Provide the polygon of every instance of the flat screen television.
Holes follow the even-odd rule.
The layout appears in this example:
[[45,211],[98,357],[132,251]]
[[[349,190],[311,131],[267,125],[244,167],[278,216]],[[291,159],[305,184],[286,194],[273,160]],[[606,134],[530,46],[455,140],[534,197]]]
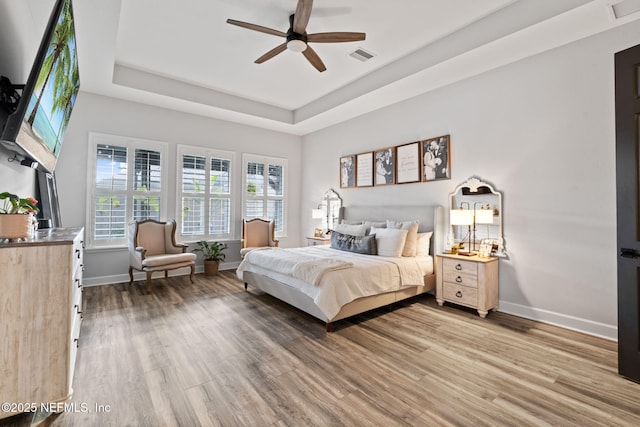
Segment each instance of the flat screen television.
[[4,147],[38,163],[38,168],[44,171],[53,172],[58,158],[66,130],[80,85],[77,54],[75,28],[71,0],[57,0],[50,17],[30,73],[15,110],[5,118],[1,131],[0,142]]

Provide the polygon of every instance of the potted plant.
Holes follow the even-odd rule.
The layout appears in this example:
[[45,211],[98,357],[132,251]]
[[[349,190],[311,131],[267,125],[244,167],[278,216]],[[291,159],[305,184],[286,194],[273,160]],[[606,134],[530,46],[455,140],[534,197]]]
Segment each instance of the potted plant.
[[224,252],[229,246],[225,243],[215,241],[210,243],[206,241],[199,241],[195,243],[198,247],[192,250],[192,252],[202,252],[204,259],[204,272],[206,276],[211,276],[216,275],[219,269],[219,265],[220,261],[224,261],[226,256]]
[[0,239],[14,239],[27,238],[31,233],[34,216],[39,210],[36,206],[38,202],[32,198],[21,198],[14,194],[8,192],[4,192],[0,194]]

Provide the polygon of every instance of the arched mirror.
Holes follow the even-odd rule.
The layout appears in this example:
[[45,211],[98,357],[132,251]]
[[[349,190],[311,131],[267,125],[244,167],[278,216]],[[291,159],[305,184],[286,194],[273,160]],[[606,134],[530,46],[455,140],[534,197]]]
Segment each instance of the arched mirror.
[[451,210],[450,219],[450,230],[448,245],[453,246],[463,242],[468,246],[467,252],[477,252],[486,255],[488,250],[492,256],[506,256],[502,228],[502,196],[500,192],[494,190],[493,186],[476,177],[472,177],[457,187],[449,197],[449,205]]
[[340,208],[342,207],[342,199],[333,189],[329,189],[328,191],[324,193],[320,207],[323,213],[322,223],[323,229],[325,232],[334,228],[334,224],[337,224],[339,215]]

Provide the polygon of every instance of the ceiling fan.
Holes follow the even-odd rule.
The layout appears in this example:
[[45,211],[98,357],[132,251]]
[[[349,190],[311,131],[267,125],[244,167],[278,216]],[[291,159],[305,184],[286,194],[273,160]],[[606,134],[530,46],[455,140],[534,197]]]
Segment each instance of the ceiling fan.
[[227,23],[260,32],[286,38],[286,41],[255,60],[255,63],[261,64],[288,49],[295,52],[301,52],[305,57],[318,71],[322,72],[326,70],[326,67],[318,55],[307,43],[325,43],[348,42],[365,40],[366,34],[358,32],[327,32],[323,33],[307,34],[306,29],[312,10],[313,0],[298,0],[297,6],[294,14],[289,16],[290,27],[286,33],[281,31],[258,25],[231,19],[227,19]]

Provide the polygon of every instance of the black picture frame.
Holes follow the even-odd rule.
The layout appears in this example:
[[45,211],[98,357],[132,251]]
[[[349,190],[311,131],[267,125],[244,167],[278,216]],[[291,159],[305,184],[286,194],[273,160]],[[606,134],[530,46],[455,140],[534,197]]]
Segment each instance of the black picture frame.
[[340,184],[340,188],[348,188],[355,187],[356,183],[355,181],[357,164],[356,155],[349,155],[340,157],[339,167],[340,175],[339,173]]
[[399,184],[419,182],[421,181],[421,158],[420,141],[410,143],[396,146],[396,182]]
[[444,135],[424,140],[420,142],[421,147],[422,167],[422,171],[421,178],[422,182],[427,182],[447,179],[451,179],[451,162],[450,139],[450,135]]
[[374,160],[375,164],[374,168],[375,172],[374,179],[374,185],[377,186],[390,185],[395,184],[396,177],[395,164],[396,155],[395,154],[395,147],[387,147],[374,151]]
[[374,164],[374,160],[373,150],[368,152],[360,153],[356,155],[356,187],[368,187],[373,186],[374,182]]

